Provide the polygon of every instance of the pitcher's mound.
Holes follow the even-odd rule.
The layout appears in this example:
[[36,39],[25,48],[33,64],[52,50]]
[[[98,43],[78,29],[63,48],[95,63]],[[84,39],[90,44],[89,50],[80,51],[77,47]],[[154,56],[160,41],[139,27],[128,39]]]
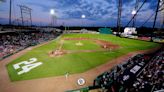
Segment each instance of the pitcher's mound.
[[83,46],[83,43],[79,42],[74,45],[78,46]]
[[65,52],[67,51],[61,50],[57,50],[49,52],[49,56],[52,57],[56,56],[60,56],[67,53]]

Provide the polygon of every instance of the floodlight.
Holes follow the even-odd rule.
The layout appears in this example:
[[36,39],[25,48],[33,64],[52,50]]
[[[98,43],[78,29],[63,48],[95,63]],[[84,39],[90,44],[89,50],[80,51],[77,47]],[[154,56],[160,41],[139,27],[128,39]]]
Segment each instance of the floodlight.
[[82,18],[86,18],[86,16],[84,14],[80,17]]
[[134,15],[136,14],[136,10],[133,10],[131,14]]
[[53,15],[55,14],[55,10],[54,9],[50,9],[50,14]]

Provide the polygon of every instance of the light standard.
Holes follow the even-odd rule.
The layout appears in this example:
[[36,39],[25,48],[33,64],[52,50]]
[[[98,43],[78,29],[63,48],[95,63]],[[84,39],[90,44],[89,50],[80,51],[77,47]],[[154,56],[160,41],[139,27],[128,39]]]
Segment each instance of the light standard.
[[[87,17],[83,14],[82,13],[81,18],[84,19]],[[83,22],[85,21],[82,20],[82,26],[84,23]]]
[[50,14],[52,19],[51,22],[51,26],[54,26],[56,16],[55,15],[55,10],[54,9],[50,9]]
[[[134,10],[136,9],[132,10],[131,15],[132,13],[132,17],[136,15],[136,10]],[[133,19],[133,28],[135,24],[135,16]]]

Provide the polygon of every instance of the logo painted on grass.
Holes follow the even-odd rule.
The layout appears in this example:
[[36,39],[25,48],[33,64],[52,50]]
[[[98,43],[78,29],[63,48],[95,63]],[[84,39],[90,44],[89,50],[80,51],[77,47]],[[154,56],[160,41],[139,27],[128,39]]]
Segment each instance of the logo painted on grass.
[[39,66],[43,64],[42,62],[36,62],[38,61],[37,58],[32,58],[27,61],[23,61],[13,65],[14,69],[16,70],[20,69],[22,70],[16,73],[19,75],[26,73]]

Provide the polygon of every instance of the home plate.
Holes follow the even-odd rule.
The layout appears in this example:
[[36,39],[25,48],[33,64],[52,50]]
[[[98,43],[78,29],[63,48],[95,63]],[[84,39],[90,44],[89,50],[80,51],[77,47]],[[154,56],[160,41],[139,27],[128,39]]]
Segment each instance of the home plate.
[[77,81],[78,85],[82,86],[83,85],[85,84],[85,80],[83,78],[79,78]]

